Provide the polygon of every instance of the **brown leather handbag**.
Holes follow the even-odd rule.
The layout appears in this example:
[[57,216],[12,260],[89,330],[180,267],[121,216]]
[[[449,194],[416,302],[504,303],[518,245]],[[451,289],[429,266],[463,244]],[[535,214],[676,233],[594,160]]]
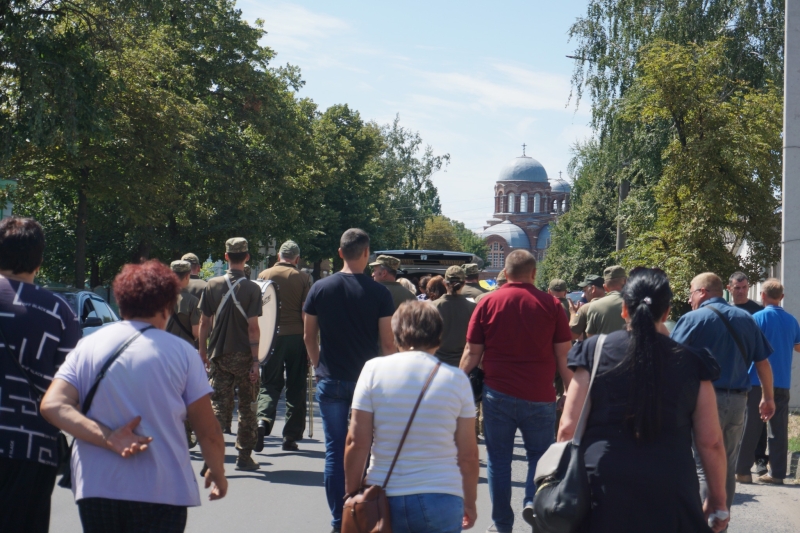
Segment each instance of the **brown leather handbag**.
[[414,407],[384,482],[381,486],[374,485],[361,488],[357,494],[351,496],[347,496],[344,504],[342,520],[342,533],[392,533],[389,504],[385,490],[420,404],[425,393],[429,387],[441,364],[437,362],[427,379]]

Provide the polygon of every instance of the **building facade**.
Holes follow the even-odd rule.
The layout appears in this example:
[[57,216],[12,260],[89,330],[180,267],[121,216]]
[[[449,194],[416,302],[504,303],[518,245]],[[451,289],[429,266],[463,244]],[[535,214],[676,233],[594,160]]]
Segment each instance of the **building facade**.
[[501,172],[495,186],[495,201],[493,217],[480,235],[486,240],[489,250],[488,262],[484,270],[486,278],[493,278],[504,266],[505,257],[514,250],[523,249],[531,251],[539,262],[543,259],[550,244],[551,227],[558,217],[570,209],[570,185],[565,181],[558,179],[551,182],[544,167],[536,159],[524,155],[513,159]]

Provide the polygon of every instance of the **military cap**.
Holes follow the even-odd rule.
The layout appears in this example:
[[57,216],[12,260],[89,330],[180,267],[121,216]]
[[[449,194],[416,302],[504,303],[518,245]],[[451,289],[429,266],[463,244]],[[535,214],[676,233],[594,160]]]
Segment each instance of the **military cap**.
[[603,278],[605,282],[611,281],[617,279],[623,279],[627,278],[627,274],[624,268],[618,265],[614,265],[606,268],[603,274]]
[[592,285],[600,287],[604,286],[603,285],[603,280],[600,276],[594,275],[587,275],[582,283],[578,283],[578,287],[583,288]]
[[464,271],[461,267],[453,265],[449,267],[446,271],[445,276],[445,280],[451,282],[457,282],[466,280],[466,275]]
[[370,263],[370,267],[382,266],[392,270],[399,270],[401,263],[400,259],[392,256],[386,255],[379,255],[374,262]]
[[184,260],[178,260],[171,262],[170,267],[173,272],[178,273],[185,273],[191,271],[191,265],[188,261]]
[[234,237],[226,241],[226,253],[241,253],[249,251],[248,246],[247,240],[241,237]]
[[565,281],[560,279],[552,279],[549,284],[549,290],[560,292],[564,292],[567,291],[567,285]]
[[199,265],[201,264],[199,260],[198,256],[193,253],[187,253],[182,256],[181,260],[184,261],[188,262],[192,265]]
[[507,280],[504,269],[503,271],[502,269],[497,276],[496,279],[496,281],[498,284],[502,282],[506,282]]
[[279,254],[289,257],[294,258],[300,255],[300,250],[298,244],[291,240],[288,240],[282,244],[279,250]]
[[474,263],[469,263],[471,264],[466,264],[462,265],[466,276],[475,276],[480,274],[480,269],[478,265]]

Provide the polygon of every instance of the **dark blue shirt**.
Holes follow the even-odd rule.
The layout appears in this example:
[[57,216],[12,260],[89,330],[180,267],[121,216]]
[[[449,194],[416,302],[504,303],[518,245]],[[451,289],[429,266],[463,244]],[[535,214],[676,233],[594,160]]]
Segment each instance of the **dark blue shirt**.
[[[716,297],[703,302],[697,310],[692,311],[681,317],[671,334],[671,338],[680,343],[696,348],[707,348],[719,363],[721,370],[720,378],[713,382],[715,388],[728,389],[749,390],[751,385],[748,370],[752,363],[765,360],[773,351],[769,343],[752,317],[748,312],[728,304],[722,297]],[[710,309],[708,305],[713,305],[727,318],[743,345],[746,353],[742,355],[733,337],[720,317]]]
[[[791,369],[795,346],[800,344],[800,326],[795,318],[781,307],[769,304],[765,309],[754,314],[753,317],[774,349],[774,353],[768,358],[773,372],[773,387],[791,389]],[[750,374],[752,385],[761,386],[754,366],[751,365]]]
[[[33,381],[40,395],[44,394],[67,354],[74,348],[81,336],[78,319],[65,301],[47,290],[34,285],[0,277],[0,327],[10,346],[11,353],[21,364]],[[19,368],[9,357],[5,344],[0,336],[0,456],[10,459],[25,460],[56,466],[58,459],[56,438],[59,431],[40,416],[37,398]]]
[[388,289],[365,274],[348,274],[340,272],[316,282],[309,291],[303,310],[307,314],[317,317],[320,330],[320,362],[317,372],[318,377],[338,380],[356,382],[366,361],[378,355],[379,345],[378,319],[386,317],[391,317],[395,310],[391,294]]

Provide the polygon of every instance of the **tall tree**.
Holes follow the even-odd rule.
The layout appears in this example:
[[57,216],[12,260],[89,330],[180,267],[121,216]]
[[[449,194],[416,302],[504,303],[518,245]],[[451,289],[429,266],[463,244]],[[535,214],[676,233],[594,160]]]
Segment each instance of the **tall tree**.
[[432,250],[461,251],[461,243],[457,232],[452,222],[447,218],[443,216],[434,216],[426,219],[418,244],[418,249]]

